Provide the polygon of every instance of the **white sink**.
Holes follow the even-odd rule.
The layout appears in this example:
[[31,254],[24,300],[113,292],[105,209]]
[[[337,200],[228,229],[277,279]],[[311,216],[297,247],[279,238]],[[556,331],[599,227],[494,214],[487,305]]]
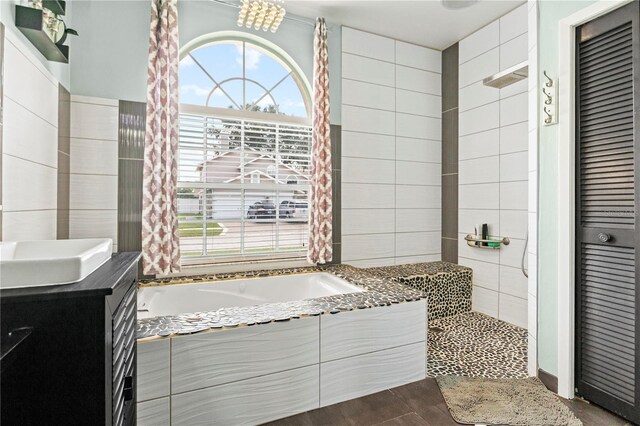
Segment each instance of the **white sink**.
[[16,288],[53,285],[74,283],[82,280],[111,258],[112,252],[112,239],[76,239],[74,240],[52,240],[32,241],[0,242],[0,288]]

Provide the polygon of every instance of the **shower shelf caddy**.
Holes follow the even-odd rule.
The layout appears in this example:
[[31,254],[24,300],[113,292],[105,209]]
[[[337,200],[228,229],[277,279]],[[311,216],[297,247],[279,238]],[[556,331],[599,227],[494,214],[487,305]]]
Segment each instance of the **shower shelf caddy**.
[[504,245],[509,245],[510,241],[508,237],[498,237],[483,239],[475,235],[471,234],[467,234],[465,239],[470,247],[486,249],[500,249]]

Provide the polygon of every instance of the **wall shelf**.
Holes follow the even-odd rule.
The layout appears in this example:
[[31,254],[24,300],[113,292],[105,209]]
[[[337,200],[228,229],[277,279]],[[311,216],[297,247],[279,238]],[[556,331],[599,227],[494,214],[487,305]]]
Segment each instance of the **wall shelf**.
[[68,63],[69,51],[69,47],[64,45],[57,45],[51,39],[43,30],[43,14],[42,10],[24,6],[16,5],[16,11],[15,18],[16,26],[42,54],[47,60],[64,63]]
[[486,249],[500,249],[504,245],[509,245],[510,241],[508,237],[496,237],[484,239],[472,234],[466,234],[465,239],[470,247]]
[[43,0],[42,2],[42,6],[57,15],[65,15],[66,3],[65,1],[59,0]]

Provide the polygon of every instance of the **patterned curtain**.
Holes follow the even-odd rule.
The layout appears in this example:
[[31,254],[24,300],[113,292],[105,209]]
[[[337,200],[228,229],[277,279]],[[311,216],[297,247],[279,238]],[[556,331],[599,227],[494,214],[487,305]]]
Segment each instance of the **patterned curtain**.
[[147,275],[166,275],[180,270],[180,253],[177,214],[177,198],[176,194],[177,172],[178,125],[179,115],[178,70],[179,62],[177,0],[152,0],[148,71],[143,183],[142,227],[142,242],[143,272]]
[[324,18],[317,18],[314,37],[313,112],[312,149],[311,172],[310,216],[309,222],[310,238],[308,253],[308,261],[314,264],[323,264],[332,260],[332,177],[331,156],[329,92],[328,54],[327,43],[327,28]]

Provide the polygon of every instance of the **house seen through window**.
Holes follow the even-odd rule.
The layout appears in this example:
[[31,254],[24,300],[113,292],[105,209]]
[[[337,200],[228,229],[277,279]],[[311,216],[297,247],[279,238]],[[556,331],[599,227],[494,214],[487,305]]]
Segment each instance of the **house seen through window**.
[[234,38],[213,39],[182,53],[180,65],[180,100],[181,104],[178,185],[178,206],[181,252],[184,261],[223,262],[298,257],[306,255],[308,236],[308,208],[311,141],[309,85],[287,55],[265,41]]

